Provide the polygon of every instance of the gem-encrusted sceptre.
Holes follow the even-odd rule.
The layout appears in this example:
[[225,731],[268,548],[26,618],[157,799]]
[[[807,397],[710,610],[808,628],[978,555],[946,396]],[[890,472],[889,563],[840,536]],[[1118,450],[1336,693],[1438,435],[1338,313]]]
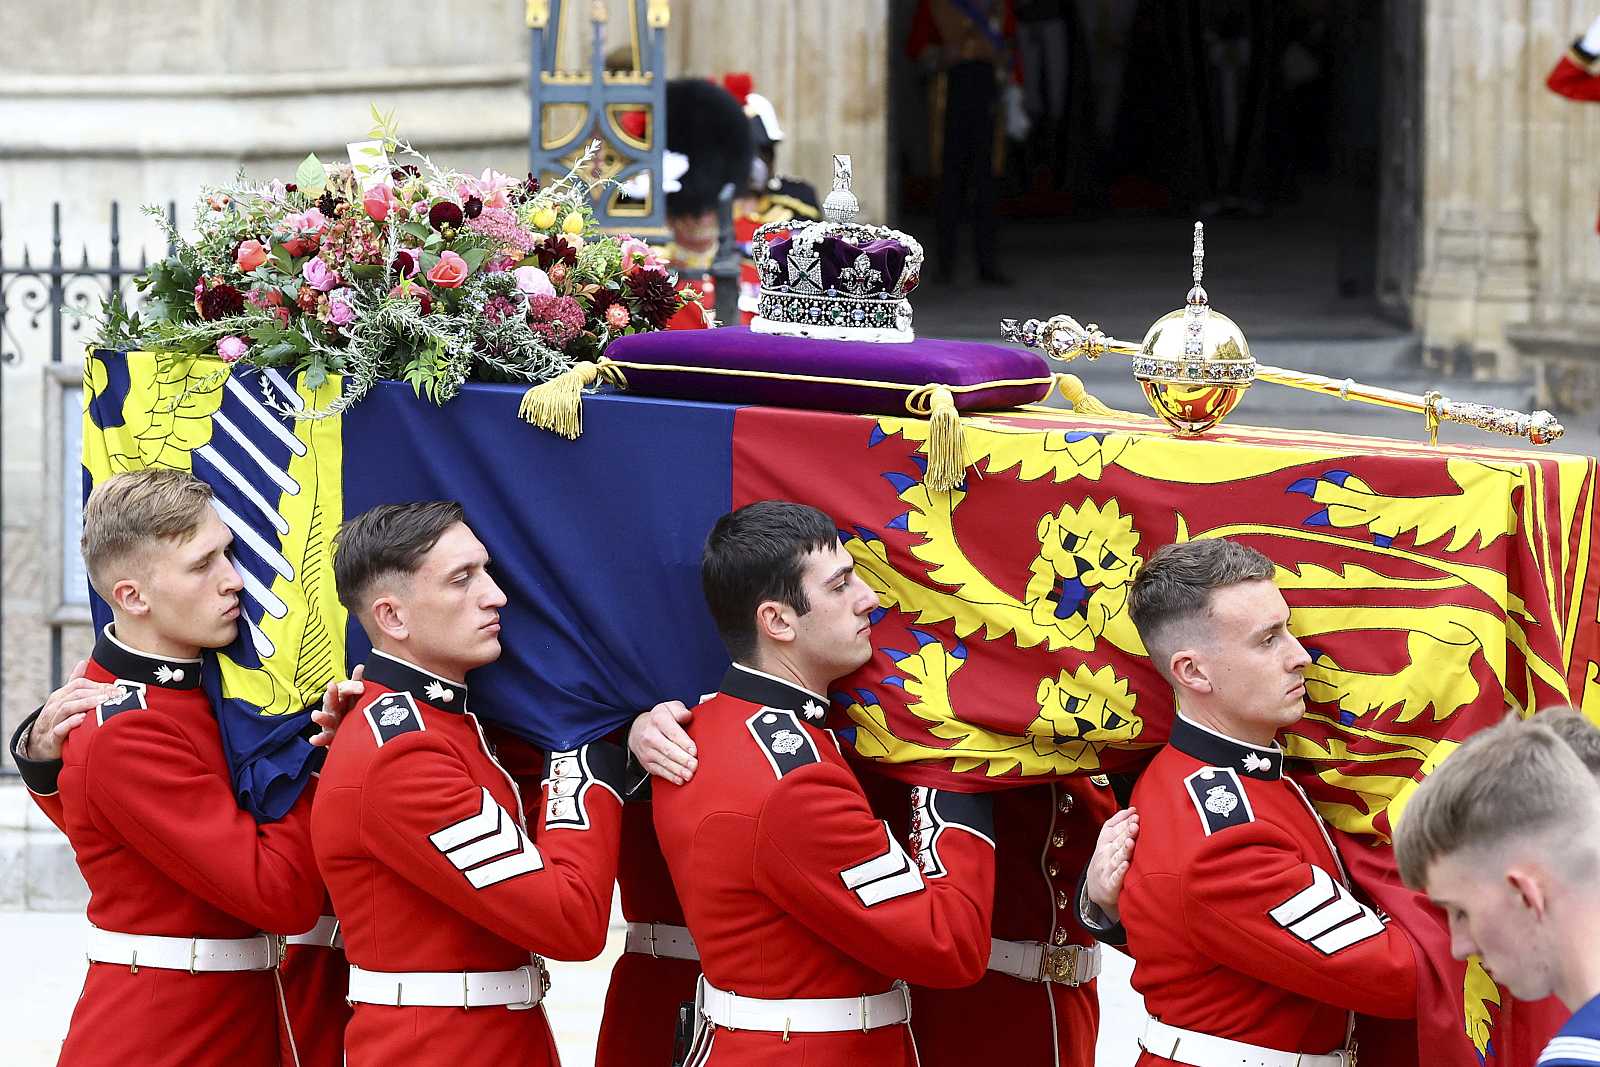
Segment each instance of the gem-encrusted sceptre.
[[[1063,362],[1109,352],[1132,357],[1134,373],[1158,414],[1181,433],[1200,433],[1221,421],[1251,381],[1262,381],[1313,392],[1344,401],[1365,403],[1424,415],[1430,442],[1436,442],[1440,423],[1455,422],[1545,445],[1561,438],[1565,430],[1557,418],[1543,409],[1531,413],[1454,400],[1434,391],[1418,394],[1292,369],[1256,363],[1249,355],[1246,340],[1232,320],[1211,308],[1203,285],[1204,227],[1198,220],[1194,225],[1192,248],[1192,286],[1183,307],[1155,321],[1139,344],[1108,337],[1093,323],[1085,327],[1069,315],[1059,314],[1047,320],[1001,319],[1001,334],[1006,340],[1043,350],[1050,357]],[[1212,395],[1231,394],[1232,401],[1213,405],[1195,418],[1192,407]],[[1176,324],[1182,321],[1181,351],[1177,345]],[[1208,350],[1208,322],[1212,331]]]

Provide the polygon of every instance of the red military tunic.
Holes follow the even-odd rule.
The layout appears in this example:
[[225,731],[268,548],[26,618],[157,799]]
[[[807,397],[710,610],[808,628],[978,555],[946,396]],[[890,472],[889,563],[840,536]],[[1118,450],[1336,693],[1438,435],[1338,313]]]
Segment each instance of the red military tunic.
[[[550,764],[581,767],[581,781],[541,792],[537,837],[530,841],[521,793],[468,708],[467,687],[375,651],[367,664],[365,693],[334,741],[317,792],[312,821],[317,857],[342,925],[348,959],[354,967],[380,973],[501,972],[531,966],[530,951],[560,959],[591,959],[603,949],[617,862],[622,755],[614,746],[595,745],[575,754],[552,754]],[[480,1063],[553,1064],[559,1062],[544,1012],[503,1005],[444,1007],[357,1003],[345,1036],[350,1067]]]
[[[305,930],[316,920],[323,898],[308,835],[310,797],[303,797],[281,821],[259,825],[235,803],[228,764],[211,704],[199,687],[200,661],[150,657],[117,642],[108,628],[96,646],[87,676],[96,681],[121,683],[126,695],[107,701],[66,739],[58,787],[63,823],[90,891],[88,917],[94,928],[125,934],[233,940],[260,936],[262,931]],[[59,1062],[64,1065],[186,1065],[200,1063],[271,1067],[280,1063],[281,990],[277,971],[201,972],[91,962]]]
[[[1092,855],[1101,825],[1118,809],[1110,789],[1080,777],[1064,783],[1038,785],[995,793],[995,904],[991,936],[1011,942],[1039,942],[1057,949],[1048,959],[1072,962],[1067,946],[1090,946],[1094,941],[1073,916],[1075,882]],[[1094,1067],[1100,1004],[1095,981],[1074,986],[1065,982],[1028,980],[992,968],[975,984],[957,989],[913,987],[913,1028],[922,1067],[958,1067],[984,1061],[1064,1067]],[[866,782],[875,804],[897,830],[905,825],[905,786],[883,788],[887,780],[875,776]]]
[[[988,959],[994,871],[992,831],[985,799],[941,793],[938,831],[915,861],[872,810],[831,734],[820,727],[827,699],[769,675],[734,665],[723,680],[720,693],[698,707],[688,732],[697,745],[699,766],[687,785],[654,782],[655,826],[710,987],[763,1001],[862,997],[890,992],[897,977],[932,985],[965,986],[981,975]],[[691,1064],[911,1064],[917,1054],[907,1026],[784,1034],[773,1030],[729,1029],[706,1025]]]
[[[281,972],[288,1020],[299,1067],[341,1067],[344,1063],[344,1034],[352,1013],[346,998],[348,986],[348,963],[343,952],[342,939],[334,944],[286,944]],[[336,930],[329,903],[324,902],[325,913],[315,930],[318,935],[330,927]]]
[[[679,1005],[693,1001],[700,968],[699,959],[684,959],[629,950],[618,958],[611,973],[596,1049],[595,1067],[634,1067],[651,1064],[666,1065],[672,1063]],[[655,836],[651,803],[631,795],[623,813],[618,882],[623,917],[630,923],[686,925],[665,860]],[[636,791],[651,790],[653,783],[646,781]]]
[[[324,941],[318,944],[296,943],[307,934],[291,935],[284,948],[280,976],[291,1040],[283,1040],[284,1063],[306,1067],[342,1067],[344,1059],[344,1030],[351,1012],[345,998],[348,974],[341,941],[331,945]],[[38,711],[24,720],[12,740],[13,752],[23,779],[38,806],[57,827],[65,831],[58,783],[61,760],[31,760],[19,754],[20,741],[39,715]],[[337,931],[330,904],[324,903],[324,914],[314,932],[319,935]],[[301,818],[309,818],[309,807],[301,809]],[[314,777],[307,790],[316,786]]]
[[[1283,752],[1235,741],[1179,716],[1175,718],[1168,746],[1153,759],[1136,786],[1131,801],[1140,813],[1140,836],[1119,902],[1135,966],[1133,981],[1151,1015],[1170,1026],[1289,1053],[1326,1054],[1345,1047],[1351,1011],[1387,1018],[1407,1018],[1416,1014],[1416,967],[1413,946],[1404,931],[1350,893],[1340,857],[1301,788],[1283,774]],[[1173,1062],[1146,1050],[1140,1065]]]

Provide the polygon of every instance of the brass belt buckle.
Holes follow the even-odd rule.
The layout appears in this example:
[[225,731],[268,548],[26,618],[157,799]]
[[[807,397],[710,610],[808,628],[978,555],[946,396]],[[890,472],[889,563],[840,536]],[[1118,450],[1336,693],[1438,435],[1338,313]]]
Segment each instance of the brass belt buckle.
[[1078,973],[1079,956],[1083,948],[1077,945],[1061,946],[1046,945],[1041,977],[1042,981],[1071,986],[1079,986]]

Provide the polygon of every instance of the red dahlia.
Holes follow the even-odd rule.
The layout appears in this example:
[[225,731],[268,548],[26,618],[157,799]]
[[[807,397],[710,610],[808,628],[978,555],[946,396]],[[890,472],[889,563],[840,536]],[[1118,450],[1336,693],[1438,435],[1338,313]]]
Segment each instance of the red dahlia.
[[461,225],[464,216],[461,207],[449,201],[442,200],[434,204],[430,209],[428,215],[430,224],[437,230],[441,230],[446,226],[455,227]]
[[205,288],[197,297],[196,306],[202,320],[213,321],[241,313],[245,302],[244,294],[233,286],[222,283]]
[[679,309],[679,295],[671,282],[663,272],[642,270],[626,276],[626,283],[636,306],[637,313],[657,329],[664,328],[667,322]]

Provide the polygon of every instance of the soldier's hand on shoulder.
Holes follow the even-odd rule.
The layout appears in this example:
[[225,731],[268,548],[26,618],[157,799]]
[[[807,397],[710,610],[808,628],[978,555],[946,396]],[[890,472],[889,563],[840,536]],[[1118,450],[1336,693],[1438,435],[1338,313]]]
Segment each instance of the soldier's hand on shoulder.
[[365,690],[364,664],[356,666],[350,679],[330,681],[325,690],[321,707],[313,711],[311,717],[314,723],[320,727],[320,731],[309,739],[313,746],[326,746],[331,744],[341,721],[355,706]]
[[694,713],[679,700],[661,702],[636,718],[629,729],[628,748],[640,766],[653,775],[679,785],[685,784],[693,775],[697,766],[696,747],[683,728],[691,721]]
[[1124,880],[1129,868],[1138,832],[1139,820],[1137,809],[1131,807],[1119,811],[1103,824],[1092,856],[1087,869],[1085,888],[1087,897],[1114,923],[1120,921],[1119,900]]
[[79,661],[62,687],[50,694],[23,743],[25,757],[37,761],[51,761],[59,759],[65,738],[102,702],[119,694],[118,686],[108,683],[96,682],[86,677],[87,661]]

